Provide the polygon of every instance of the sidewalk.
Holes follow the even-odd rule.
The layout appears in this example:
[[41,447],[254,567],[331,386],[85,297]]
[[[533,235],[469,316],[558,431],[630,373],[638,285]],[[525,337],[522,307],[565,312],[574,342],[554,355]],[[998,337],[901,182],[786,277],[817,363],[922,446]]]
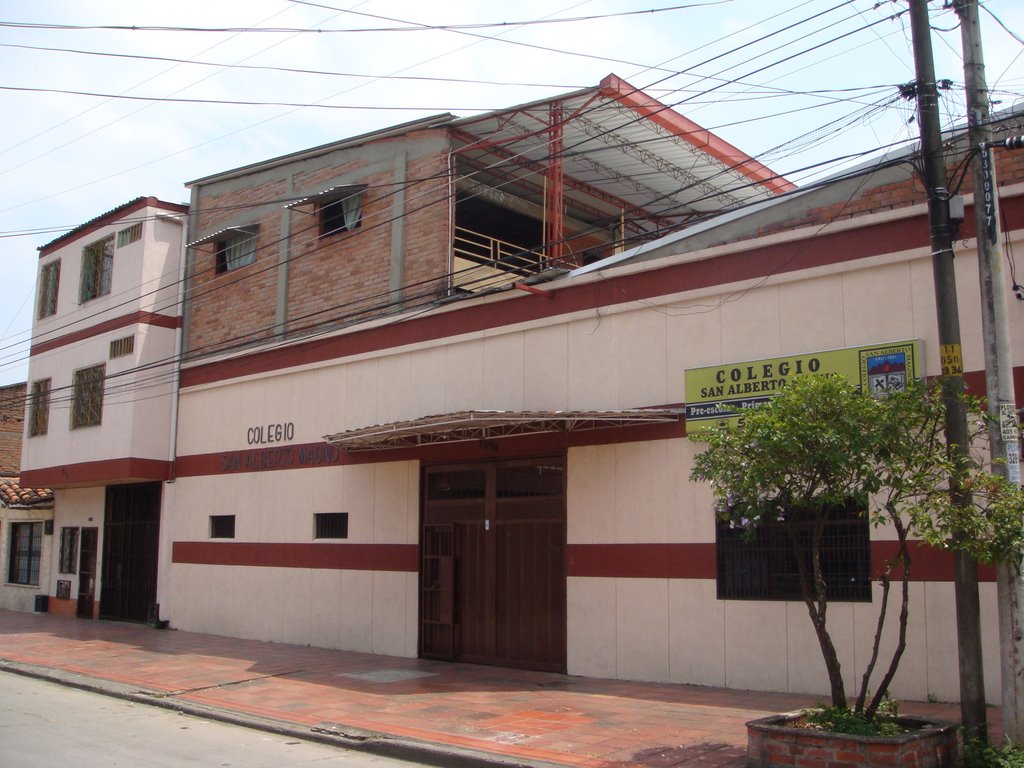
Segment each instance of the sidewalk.
[[[40,614],[0,611],[0,671],[18,672],[213,718],[433,764],[470,766],[490,764],[576,766],[583,768],[669,767],[679,765],[744,766],[747,720],[814,704],[820,697],[729,690],[694,686],[626,682],[327,650]],[[958,706],[907,702],[902,711],[958,721]],[[991,722],[998,722],[998,710],[992,710]]]

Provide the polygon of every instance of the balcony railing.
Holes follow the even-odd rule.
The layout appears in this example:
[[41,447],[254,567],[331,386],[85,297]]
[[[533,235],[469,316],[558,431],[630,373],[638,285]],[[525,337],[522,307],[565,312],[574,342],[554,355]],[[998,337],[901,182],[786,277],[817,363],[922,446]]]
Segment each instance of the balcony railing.
[[454,259],[452,284],[454,288],[473,292],[503,286],[520,281],[524,278],[542,271],[548,264],[548,260],[542,252],[496,238],[462,227],[456,227],[453,242]]

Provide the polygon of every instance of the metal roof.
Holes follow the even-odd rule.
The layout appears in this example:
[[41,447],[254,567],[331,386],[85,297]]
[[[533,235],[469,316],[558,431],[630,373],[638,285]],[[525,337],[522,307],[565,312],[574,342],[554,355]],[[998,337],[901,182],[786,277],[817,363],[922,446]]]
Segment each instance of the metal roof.
[[187,243],[186,248],[191,248],[195,246],[201,245],[221,239],[226,235],[230,233],[235,234],[246,234],[254,236],[258,234],[258,225],[253,224],[245,226],[236,226],[223,228],[191,242]]
[[289,209],[312,203],[321,203],[338,199],[363,191],[368,188],[368,184],[347,184],[332,186],[318,192],[288,203],[284,207]]
[[556,122],[561,133],[566,215],[585,221],[613,225],[624,214],[636,232],[655,232],[664,227],[674,227],[692,217],[759,200],[793,189],[792,184],[732,145],[612,74],[597,87],[452,122],[456,138],[463,145],[456,150],[481,183],[516,189],[516,194],[543,204],[543,172],[552,151],[552,125]]
[[327,442],[351,452],[403,448],[462,441],[495,439],[520,435],[550,432],[567,432],[667,423],[679,421],[683,409],[635,409],[608,411],[522,411],[468,410],[358,428],[324,436]]

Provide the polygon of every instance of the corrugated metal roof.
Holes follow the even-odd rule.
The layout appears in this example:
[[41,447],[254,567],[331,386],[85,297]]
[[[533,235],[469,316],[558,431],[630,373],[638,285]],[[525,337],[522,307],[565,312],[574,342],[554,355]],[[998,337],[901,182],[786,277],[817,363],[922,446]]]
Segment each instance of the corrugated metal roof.
[[634,409],[607,411],[517,411],[473,410],[442,414],[348,430],[323,437],[327,442],[352,452],[413,447],[426,445],[474,440],[484,440],[548,432],[568,432],[678,422],[683,411],[679,409]]
[[[548,163],[553,149],[551,123],[555,119],[561,132],[566,214],[591,223],[602,216],[611,224],[624,212],[635,223],[646,215],[650,221],[641,227],[648,232],[699,215],[774,196],[794,186],[737,148],[612,74],[598,87],[452,122],[463,145],[458,152],[478,169],[473,175],[484,184],[537,186],[536,176]],[[535,202],[541,203],[541,187],[534,192]]]
[[322,202],[326,200],[340,199],[349,195],[364,191],[369,186],[365,184],[348,184],[332,186],[321,191],[304,197],[289,203],[284,206],[286,208],[293,208],[310,203]]
[[248,234],[254,236],[258,234],[258,225],[227,227],[208,234],[203,237],[188,243],[185,247],[190,248],[199,245],[201,245],[221,239],[228,233]]

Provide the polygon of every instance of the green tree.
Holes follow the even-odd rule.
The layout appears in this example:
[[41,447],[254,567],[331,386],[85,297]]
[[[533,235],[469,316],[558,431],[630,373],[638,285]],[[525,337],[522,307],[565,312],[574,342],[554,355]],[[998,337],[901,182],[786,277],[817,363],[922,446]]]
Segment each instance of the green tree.
[[[872,651],[862,675],[853,711],[871,721],[885,696],[906,647],[911,567],[911,536],[939,546],[965,546],[983,562],[1019,560],[1024,543],[1020,520],[1024,502],[1020,489],[985,471],[980,457],[970,469],[969,483],[975,492],[975,505],[966,512],[952,505],[947,483],[954,466],[943,439],[944,407],[940,392],[920,383],[884,397],[874,398],[840,376],[797,376],[768,403],[749,412],[738,427],[700,431],[692,438],[707,442],[707,448],[696,457],[691,479],[712,483],[718,518],[745,529],[745,537],[756,538],[760,526],[769,519],[786,532],[798,570],[802,595],[827,669],[833,707],[849,707],[840,662],[827,625],[827,584],[822,565],[823,533],[833,511],[854,501],[873,525],[888,525],[896,536],[896,553],[877,576],[881,590]],[[870,683],[878,666],[882,635],[894,581],[900,584],[897,641],[869,702]],[[811,520],[810,544],[798,535]]]

